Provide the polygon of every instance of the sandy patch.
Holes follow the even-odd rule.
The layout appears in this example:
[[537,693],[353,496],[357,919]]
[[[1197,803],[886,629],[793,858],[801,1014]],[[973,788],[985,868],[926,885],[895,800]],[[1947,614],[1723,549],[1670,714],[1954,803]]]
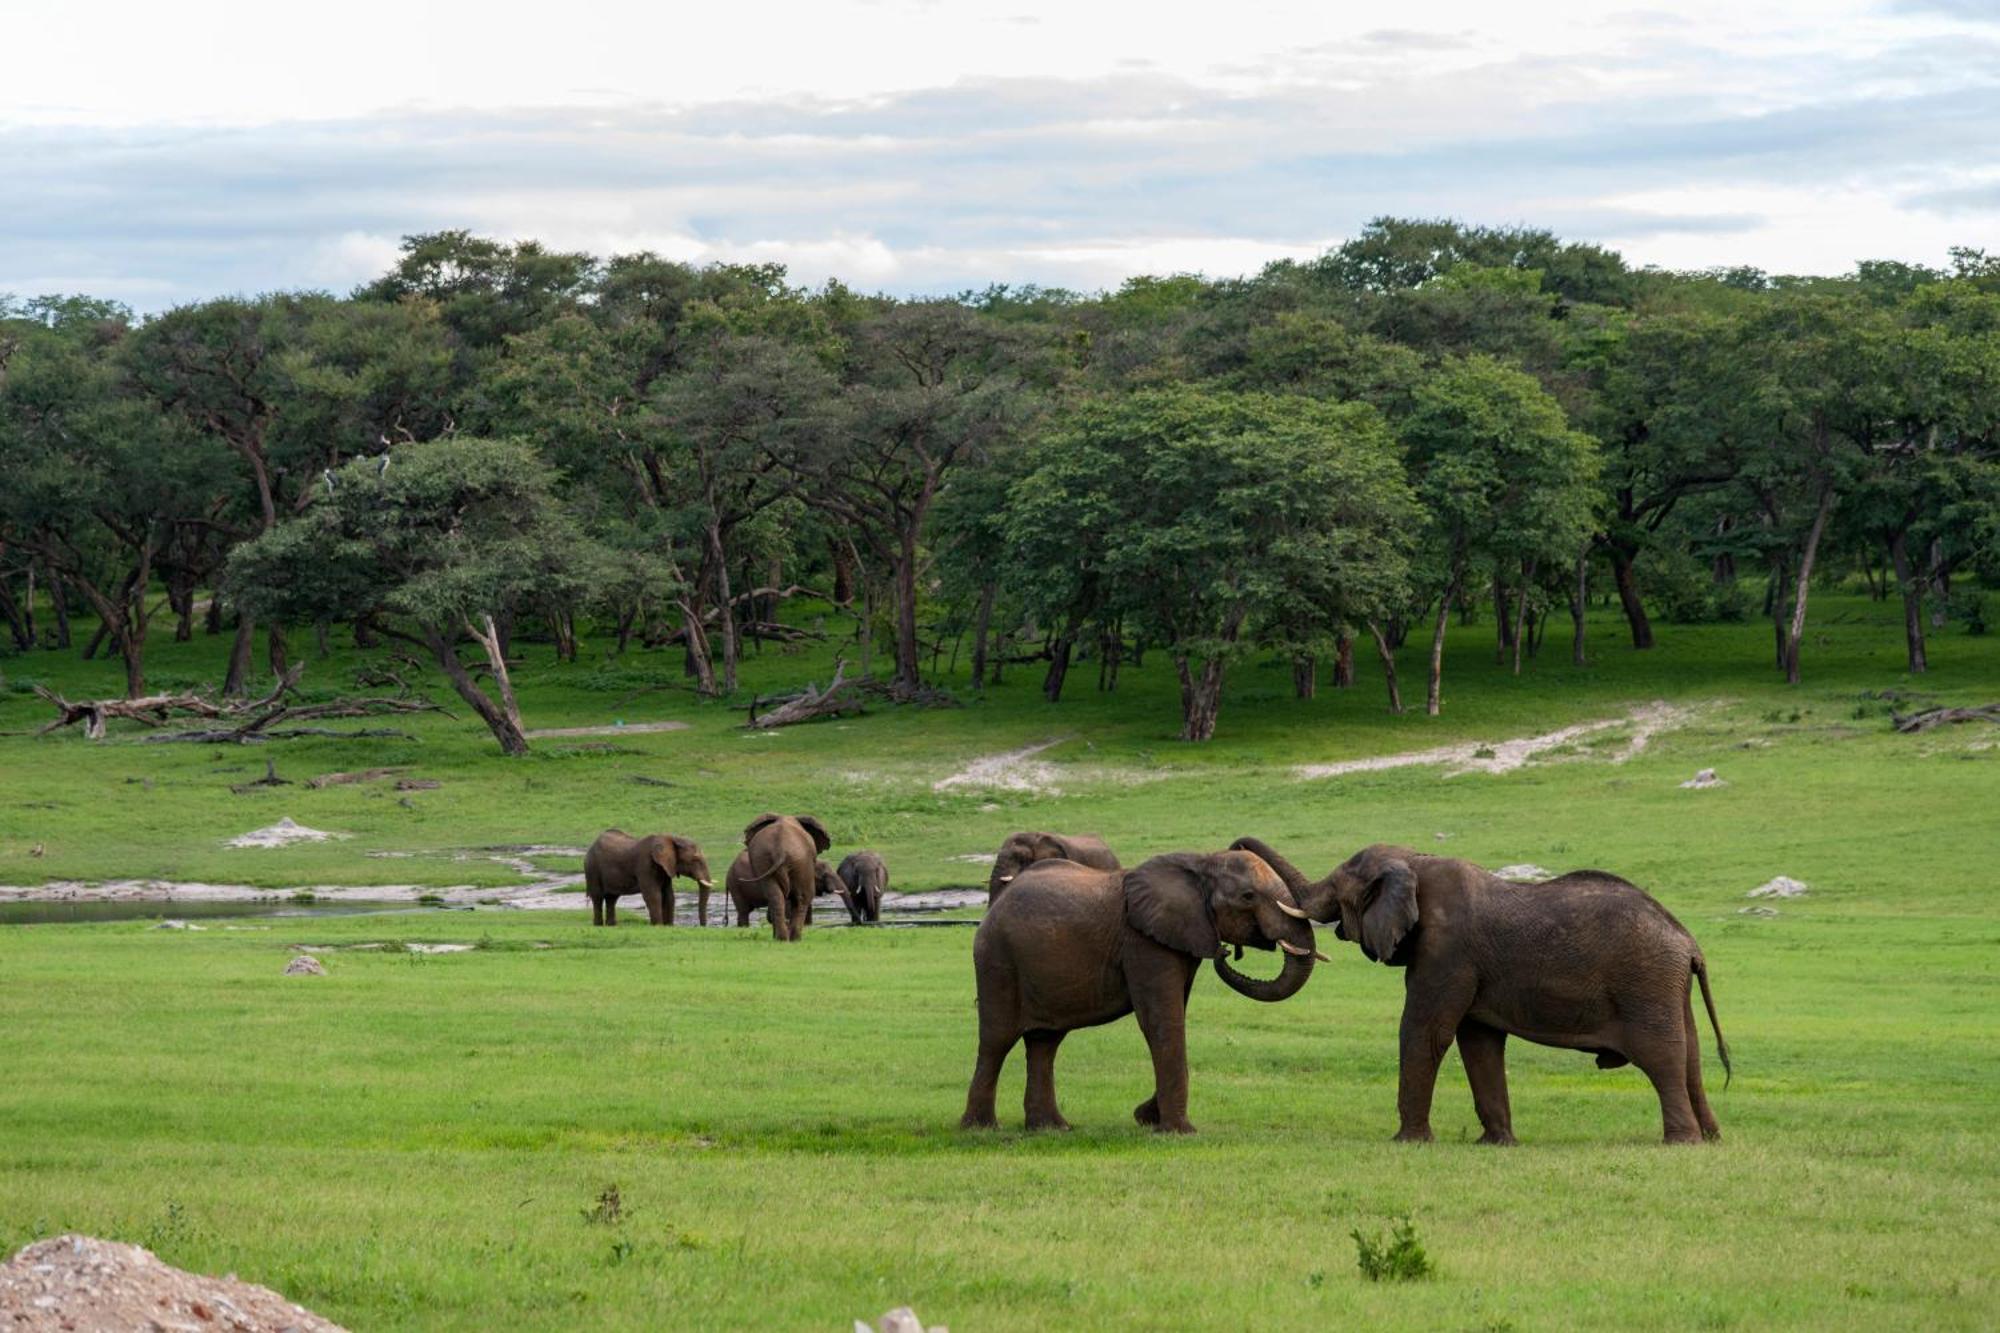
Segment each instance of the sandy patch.
[[1770,897],[1781,898],[1795,898],[1809,893],[1809,887],[1806,883],[1787,876],[1780,875],[1749,891],[1745,896],[1753,899]]
[[1515,771],[1539,755],[1612,728],[1631,726],[1633,736],[1611,762],[1623,762],[1642,751],[1653,737],[1687,721],[1692,711],[1657,702],[1643,706],[1625,717],[1578,724],[1540,735],[1495,742],[1470,741],[1422,750],[1326,764],[1296,766],[1293,771],[1296,778],[1306,780],[1407,767],[1449,765],[1448,777],[1474,772],[1501,774]]
[[687,730],[690,724],[680,721],[659,721],[633,724],[613,724],[582,727],[529,729],[523,734],[530,739],[647,734]]
[[223,1329],[254,1333],[287,1329],[303,1333],[341,1333],[340,1327],[288,1301],[271,1289],[234,1279],[202,1276],[169,1266],[141,1247],[68,1233],[27,1245],[0,1269],[0,1323],[11,1329]]
[[932,784],[932,790],[940,792],[961,789],[1019,791],[1044,796],[1061,796],[1061,790],[1055,786],[1056,770],[1052,765],[1033,761],[1035,756],[1069,739],[1064,736],[998,754],[985,756],[973,761],[965,767]]
[[227,841],[225,845],[232,848],[278,848],[301,842],[319,842],[346,835],[313,829],[298,824],[287,815],[275,824],[240,835]]

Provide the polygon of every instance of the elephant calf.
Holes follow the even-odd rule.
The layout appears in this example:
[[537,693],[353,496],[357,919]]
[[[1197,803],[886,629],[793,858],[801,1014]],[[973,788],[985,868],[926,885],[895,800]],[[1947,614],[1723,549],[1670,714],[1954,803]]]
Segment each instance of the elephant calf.
[[1262,842],[1246,838],[1235,843],[1273,865],[1313,920],[1335,922],[1336,937],[1355,942],[1368,959],[1407,970],[1400,1040],[1399,1141],[1429,1141],[1434,1082],[1444,1054],[1457,1040],[1486,1144],[1514,1144],[1504,1060],[1507,1035],[1593,1054],[1600,1069],[1635,1064],[1649,1077],[1659,1098],[1667,1143],[1690,1143],[1719,1138],[1719,1128],[1703,1088],[1691,983],[1698,982],[1726,1074],[1731,1063],[1712,1000],[1705,958],[1692,936],[1664,907],[1631,883],[1602,871],[1579,871],[1537,884],[1504,880],[1471,863],[1386,845],[1367,847],[1315,884]]
[[674,925],[675,909],[672,881],[677,874],[694,880],[700,891],[700,919],[705,925],[707,897],[713,886],[709,870],[698,844],[684,837],[662,833],[636,839],[615,828],[602,833],[586,851],[584,862],[585,889],[591,903],[594,925],[616,925],[617,898],[635,892],[641,894],[652,925]]
[[[1023,872],[989,909],[973,940],[979,1026],[977,1059],[961,1126],[994,1127],[996,1086],[1003,1063],[1015,1044],[1026,1038],[1028,1063],[1025,1112],[1027,1128],[1069,1128],[1057,1105],[1053,1079],[1054,1056],[1066,1033],[1135,1014],[1152,1054],[1156,1091],[1133,1111],[1135,1119],[1160,1131],[1193,1132],[1186,1115],[1185,1003],[1202,960],[1212,959],[1222,980],[1238,992],[1266,1002],[1290,998],[1308,981],[1316,957],[1312,927],[1272,868],[1252,853],[1232,852],[1159,856],[1130,871],[1093,869],[1064,859],[1044,861]],[[1224,944],[1285,951],[1280,976],[1267,982],[1241,975],[1222,957]]]
[[998,899],[1012,881],[1029,866],[1047,860],[1062,859],[1100,870],[1117,870],[1121,868],[1119,861],[1101,838],[1095,835],[1066,835],[1036,831],[1019,831],[1010,835],[1002,844],[989,877],[989,903]]

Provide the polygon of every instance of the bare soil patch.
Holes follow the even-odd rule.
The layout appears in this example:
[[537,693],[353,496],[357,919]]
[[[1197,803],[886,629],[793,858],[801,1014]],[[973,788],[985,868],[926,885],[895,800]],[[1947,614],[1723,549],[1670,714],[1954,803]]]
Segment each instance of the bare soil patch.
[[1055,785],[1056,771],[1052,765],[1033,761],[1035,756],[1069,739],[1064,736],[974,760],[965,767],[933,783],[933,790],[940,792],[961,789],[1020,791],[1043,796],[1060,796],[1062,791]]
[[657,721],[631,724],[615,724],[581,727],[529,729],[523,733],[530,739],[647,734],[687,730],[690,724],[680,721]]
[[278,1333],[279,1329],[308,1333],[343,1333],[341,1327],[289,1301],[272,1290],[228,1276],[216,1278],[173,1268],[142,1247],[75,1234],[66,1234],[27,1245],[0,1269],[0,1327],[25,1330],[210,1329],[239,1333]]
[[1297,766],[1293,776],[1306,780],[1414,766],[1450,765],[1447,777],[1474,772],[1502,774],[1517,770],[1536,757],[1596,733],[1619,727],[1632,727],[1632,736],[1610,762],[1621,763],[1642,752],[1656,735],[1684,724],[1692,715],[1692,710],[1657,702],[1640,707],[1627,716],[1573,725],[1540,735],[1495,742],[1471,741],[1421,750],[1325,764]]

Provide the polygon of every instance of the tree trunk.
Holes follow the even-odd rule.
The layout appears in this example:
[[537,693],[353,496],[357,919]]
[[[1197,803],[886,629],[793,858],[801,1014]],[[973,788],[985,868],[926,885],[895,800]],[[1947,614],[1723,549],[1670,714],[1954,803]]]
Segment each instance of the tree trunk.
[[228,662],[224,685],[224,696],[233,698],[244,697],[247,693],[253,653],[256,624],[253,617],[239,609],[235,635]]
[[[507,756],[519,756],[529,752],[529,744],[520,726],[517,712],[511,716],[508,709],[498,705],[481,690],[459,661],[452,638],[436,630],[426,630],[426,638],[440,667],[460,697],[482,718]],[[500,668],[504,672],[504,658]]]
[[317,659],[325,659],[331,655],[330,638],[330,623],[323,618],[315,622],[315,647]]
[[1509,593],[1496,567],[1492,581],[1492,593],[1495,618],[1496,647],[1495,664],[1505,664],[1509,651],[1515,647],[1516,622]]
[[1370,620],[1368,626],[1382,664],[1391,713],[1398,714],[1404,713],[1404,706],[1401,699],[1394,651],[1387,636],[1377,622]]
[[685,663],[696,678],[698,692],[705,697],[714,697],[717,693],[709,647],[698,608],[686,596],[676,600],[681,613]]
[[269,667],[275,678],[282,679],[288,667],[288,647],[286,638],[282,629],[278,624],[272,623],[267,628],[267,658]]
[[[17,650],[25,652],[33,647],[34,637],[31,621],[26,619],[10,588],[0,581],[0,614],[4,614],[8,622]],[[30,598],[32,598],[32,575],[30,575]]]
[[362,649],[371,649],[377,646],[379,641],[369,620],[364,616],[355,619],[352,624],[352,636],[355,647]]
[[1433,717],[1441,713],[1441,676],[1443,652],[1450,608],[1455,590],[1455,584],[1447,587],[1440,599],[1435,624],[1430,654],[1428,687],[1426,701],[1426,713]]
[[1351,630],[1343,629],[1338,635],[1336,641],[1336,654],[1332,682],[1335,687],[1342,689],[1352,688],[1355,683],[1354,639]]
[[1576,576],[1570,597],[1570,611],[1573,622],[1572,649],[1572,663],[1576,666],[1587,665],[1586,644],[1586,615],[1587,611],[1590,544],[1586,543],[1578,555],[1575,566]]
[[1059,702],[1073,650],[1072,634],[1066,628],[1057,638],[1050,649],[1050,659],[1042,689],[1045,698],[1051,703]]
[[844,540],[836,538],[829,541],[833,580],[832,599],[836,605],[845,606],[852,602],[854,592],[854,573],[851,556],[847,544]]
[[1607,549],[1613,570],[1615,587],[1623,610],[1629,624],[1634,649],[1644,650],[1654,647],[1653,632],[1637,587],[1634,573],[1632,553],[1616,543],[1609,543]]
[[976,615],[973,654],[971,664],[971,686],[975,691],[983,688],[985,683],[991,618],[997,589],[993,583],[989,582],[982,586]]
[[[1929,577],[1931,596],[1931,629],[1942,630],[1948,624],[1949,574],[1944,558],[1942,538],[1932,538],[1929,554]],[[57,586],[52,578],[52,591]]]
[[1512,635],[1512,674],[1518,677],[1521,673],[1525,629],[1529,603],[1529,589],[1532,584],[1538,563],[1535,558],[1524,560],[1522,567],[1522,581],[1515,613],[1515,620]]
[[64,579],[51,572],[48,577],[51,606],[56,626],[54,648],[65,649],[71,647],[71,634],[67,603],[67,593]]
[[914,690],[920,686],[920,662],[917,627],[917,533],[914,524],[903,533],[895,567],[897,614],[896,683],[901,689]]
[[126,674],[126,698],[131,699],[142,698],[145,693],[144,663],[143,658],[145,631],[143,623],[134,625],[131,618],[132,613],[128,612],[125,624],[114,632]]
[[1316,697],[1316,683],[1317,661],[1316,656],[1308,654],[1294,657],[1292,664],[1292,675],[1296,699],[1307,700]]
[[1907,531],[1900,529],[1892,533],[1888,544],[1896,581],[1903,600],[1908,671],[1913,674],[1923,674],[1928,670],[1923,617],[1923,580],[1913,574],[1907,546]]
[[1219,657],[1205,657],[1198,677],[1191,671],[1188,657],[1177,653],[1174,660],[1181,687],[1184,723],[1180,739],[1191,742],[1204,742],[1212,739],[1217,719],[1223,678],[1223,660]]
[[1819,544],[1834,504],[1835,494],[1831,481],[1822,484],[1820,500],[1801,557],[1801,562],[1796,580],[1794,606],[1786,642],[1785,673],[1787,683],[1797,685],[1801,678],[1801,647],[1806,618],[1810,579]]

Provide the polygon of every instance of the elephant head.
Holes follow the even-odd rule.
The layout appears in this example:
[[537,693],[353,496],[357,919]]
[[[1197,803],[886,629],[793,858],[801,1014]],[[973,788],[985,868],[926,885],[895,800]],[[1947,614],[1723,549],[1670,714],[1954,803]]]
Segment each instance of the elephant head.
[[989,879],[989,896],[997,896],[1022,870],[1039,861],[1066,858],[1070,851],[1059,836],[1050,833],[1022,831],[1011,834],[1001,846]]
[[[1292,997],[1309,979],[1317,954],[1308,915],[1292,902],[1290,892],[1272,867],[1255,854],[1235,849],[1213,854],[1183,853],[1157,857],[1123,875],[1127,923],[1152,940],[1193,957],[1213,959],[1218,974],[1234,991],[1267,1003]],[[1234,969],[1223,955],[1224,945],[1265,949],[1281,948],[1286,956],[1279,977],[1265,980],[1248,977]]]
[[708,866],[698,845],[690,839],[677,835],[653,835],[647,839],[647,857],[662,873],[664,883],[670,884],[677,874],[693,880],[704,889],[712,889],[714,885]]
[[814,859],[814,896],[835,895],[847,899],[846,886],[823,859]]
[[1400,952],[1421,918],[1417,878],[1410,862],[1417,854],[1405,848],[1380,843],[1361,850],[1317,883],[1310,883],[1291,863],[1256,838],[1240,838],[1231,847],[1252,852],[1269,863],[1283,879],[1297,901],[1314,920],[1334,922],[1336,938],[1356,942],[1368,959],[1394,966],[1408,961]]

